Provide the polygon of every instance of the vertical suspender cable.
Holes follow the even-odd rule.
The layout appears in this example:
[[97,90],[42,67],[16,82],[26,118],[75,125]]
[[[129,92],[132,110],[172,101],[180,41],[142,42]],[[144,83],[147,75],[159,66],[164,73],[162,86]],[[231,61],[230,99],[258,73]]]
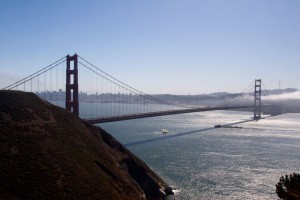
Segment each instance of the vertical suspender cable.
[[40,93],[39,86],[40,85],[39,80],[39,74],[37,77],[37,83],[38,81],[37,85],[38,89],[38,93]]
[[45,95],[46,87],[46,73],[44,71],[44,99],[46,99],[46,93]]

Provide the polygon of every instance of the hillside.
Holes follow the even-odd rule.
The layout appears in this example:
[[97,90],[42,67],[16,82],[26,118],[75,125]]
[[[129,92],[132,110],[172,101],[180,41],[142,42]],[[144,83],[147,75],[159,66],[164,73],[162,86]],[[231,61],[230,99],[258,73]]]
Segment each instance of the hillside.
[[130,152],[110,135],[100,128],[86,123],[69,112],[44,101],[34,94],[14,91],[0,91],[0,199],[98,199],[105,200],[122,199],[126,200],[151,199],[165,199],[165,193],[172,194],[171,188],[140,160]]

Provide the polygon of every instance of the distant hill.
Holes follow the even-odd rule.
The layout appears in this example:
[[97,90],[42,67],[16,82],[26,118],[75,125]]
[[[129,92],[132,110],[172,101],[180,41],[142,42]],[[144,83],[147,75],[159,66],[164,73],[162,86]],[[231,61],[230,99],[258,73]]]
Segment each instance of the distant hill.
[[165,193],[172,194],[171,188],[139,159],[130,152],[110,135],[100,128],[86,123],[69,112],[63,109],[50,104],[42,100],[34,94],[14,91],[0,91],[0,199],[85,199],[116,200],[165,199]]
[[[219,92],[215,93],[196,95],[181,95],[159,94],[154,96],[162,100],[183,105],[201,106],[205,107],[206,106],[231,105],[235,106],[242,105],[251,105],[254,101],[253,96],[253,92],[247,93],[234,93]],[[262,90],[262,103],[269,104],[278,104],[283,106],[284,112],[300,112],[300,90],[293,88],[289,88],[285,89]]]
[[271,95],[278,95],[288,93],[293,93],[299,91],[298,89],[292,88],[288,88],[284,89],[279,89],[267,90],[263,90],[265,91]]
[[[189,95],[180,95],[162,94],[152,95],[160,99],[171,102],[174,102],[190,104],[205,103],[213,101],[217,101],[219,103],[227,99],[237,98],[246,95],[253,96],[253,92],[247,93],[236,93],[218,92],[209,94]],[[299,90],[294,88],[288,88],[286,89],[282,89],[266,90],[262,90],[262,95],[278,95],[299,92]]]

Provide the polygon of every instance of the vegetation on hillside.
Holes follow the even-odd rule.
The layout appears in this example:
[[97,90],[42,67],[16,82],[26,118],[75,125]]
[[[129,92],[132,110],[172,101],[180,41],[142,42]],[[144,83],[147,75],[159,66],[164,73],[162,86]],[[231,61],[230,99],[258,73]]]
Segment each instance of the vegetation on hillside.
[[0,91],[0,199],[99,199],[103,200],[120,199],[126,200],[147,199],[164,199],[167,192],[172,193],[167,184],[162,180],[143,162],[130,152],[110,135],[101,128],[88,124],[71,113],[42,100],[34,94],[14,91]]
[[276,185],[276,192],[279,198],[285,200],[300,200],[300,174],[294,173],[293,174],[282,176],[281,177],[279,181]]

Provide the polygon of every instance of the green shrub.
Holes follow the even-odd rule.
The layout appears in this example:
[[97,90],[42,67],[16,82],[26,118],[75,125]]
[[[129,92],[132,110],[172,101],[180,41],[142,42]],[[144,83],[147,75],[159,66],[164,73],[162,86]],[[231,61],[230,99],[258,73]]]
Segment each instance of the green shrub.
[[293,174],[282,176],[281,177],[279,181],[276,185],[276,192],[278,196],[280,199],[289,200],[300,200],[300,174],[294,173]]

